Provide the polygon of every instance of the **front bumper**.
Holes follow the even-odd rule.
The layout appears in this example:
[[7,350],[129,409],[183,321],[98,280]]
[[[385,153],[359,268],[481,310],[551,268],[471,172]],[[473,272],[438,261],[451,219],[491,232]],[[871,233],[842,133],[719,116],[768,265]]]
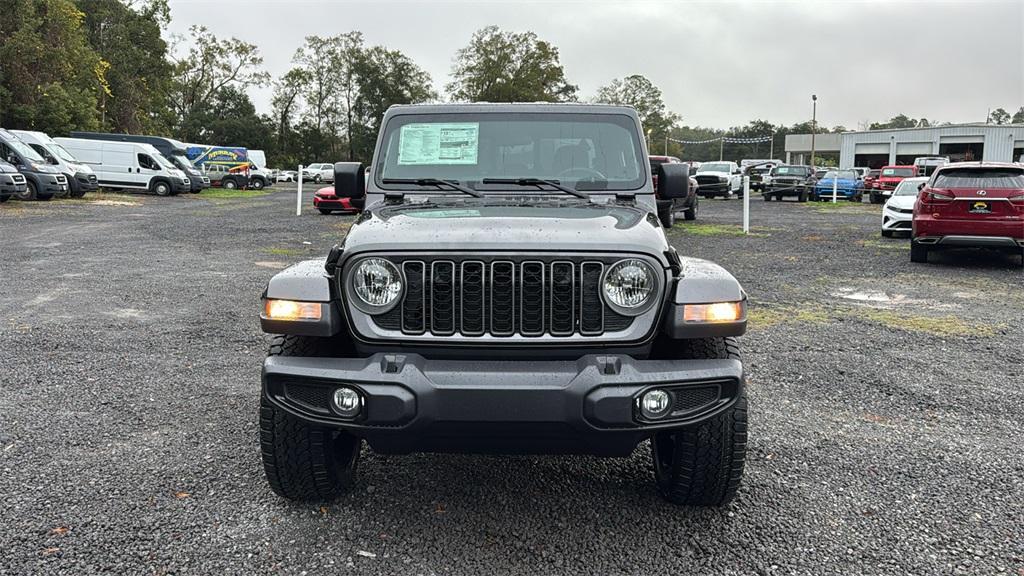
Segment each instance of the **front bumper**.
[[67,177],[72,192],[79,193],[93,192],[99,188],[97,178],[94,173],[78,172]]
[[172,178],[171,185],[173,193],[191,192],[191,182],[189,178],[182,179],[176,178]]
[[882,230],[896,232],[905,232],[910,233],[912,227],[913,213],[905,213],[887,208],[883,210]]
[[327,198],[318,196],[314,196],[313,201],[314,207],[327,209],[351,211],[355,211],[348,198]]
[[[851,198],[863,191],[858,189],[840,188],[836,190],[836,198],[845,198],[843,199]],[[825,188],[820,188],[815,188],[814,194],[820,198],[825,199],[831,198],[833,194],[833,190],[831,187]]]
[[[712,417],[734,404],[744,386],[743,366],[739,360],[638,360],[626,355],[585,356],[575,361],[489,361],[428,359],[416,354],[378,354],[365,358],[268,357],[263,366],[263,387],[268,398],[278,407],[302,419],[342,429],[366,439],[376,451],[387,453],[427,452],[566,453],[624,456],[656,431],[686,427]],[[639,396],[654,386],[673,390],[674,406],[670,417],[659,421],[644,421],[636,409]],[[328,405],[332,392],[340,384],[359,390],[364,401],[361,417],[351,421],[335,416]]]
[[69,190],[67,177],[62,174],[57,175],[49,174],[37,174],[35,176],[38,194],[58,195],[58,196],[66,194]]
[[0,173],[0,193],[7,195],[19,194],[24,193],[27,187],[27,181],[23,175],[11,173]]

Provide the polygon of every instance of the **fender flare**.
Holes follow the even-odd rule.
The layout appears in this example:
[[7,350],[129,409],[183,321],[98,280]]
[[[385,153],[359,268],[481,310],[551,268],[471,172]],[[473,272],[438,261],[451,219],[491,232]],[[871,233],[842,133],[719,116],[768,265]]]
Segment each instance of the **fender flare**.
[[342,320],[337,308],[332,301],[332,277],[326,274],[323,259],[301,261],[276,274],[270,279],[261,300],[280,299],[322,303],[322,314],[319,320],[288,321],[268,319],[261,305],[260,319],[263,332],[273,334],[284,334],[326,337],[332,336],[342,331]]
[[664,332],[673,338],[698,338],[732,336],[738,336],[746,333],[747,319],[746,311],[739,321],[710,324],[683,323],[683,309],[688,304],[708,304],[722,302],[743,302],[745,311],[747,295],[738,280],[720,265],[698,258],[680,257],[680,273],[675,279],[673,291],[663,326]]

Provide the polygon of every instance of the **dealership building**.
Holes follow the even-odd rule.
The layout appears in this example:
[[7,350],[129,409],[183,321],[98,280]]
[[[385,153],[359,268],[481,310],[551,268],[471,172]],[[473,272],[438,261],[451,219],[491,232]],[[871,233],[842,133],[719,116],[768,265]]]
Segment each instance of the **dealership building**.
[[[977,123],[918,128],[894,129],[853,132],[816,134],[814,140],[815,156],[837,159],[840,167],[865,167],[878,168],[885,165],[912,165],[915,158],[922,156],[946,156],[952,161],[972,161],[1011,162],[1020,161],[1024,151],[1024,124],[1000,125]],[[811,134],[786,135],[785,144],[786,163],[807,164],[810,158]]]

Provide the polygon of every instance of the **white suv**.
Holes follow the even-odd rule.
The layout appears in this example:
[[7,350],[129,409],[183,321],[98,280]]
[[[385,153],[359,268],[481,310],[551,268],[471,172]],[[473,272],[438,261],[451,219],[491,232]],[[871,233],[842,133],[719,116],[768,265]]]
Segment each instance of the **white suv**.
[[325,182],[333,182],[334,178],[334,164],[330,163],[315,163],[303,168],[302,173],[303,180],[311,180],[316,183]]

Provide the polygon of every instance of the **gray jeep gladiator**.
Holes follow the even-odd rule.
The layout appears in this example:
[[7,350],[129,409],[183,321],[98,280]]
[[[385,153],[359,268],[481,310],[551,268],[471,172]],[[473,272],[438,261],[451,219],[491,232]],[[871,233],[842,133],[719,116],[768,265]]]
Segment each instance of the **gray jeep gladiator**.
[[[362,163],[335,164],[335,192],[363,208],[347,235],[324,259],[301,262],[273,276],[263,294],[262,329],[273,336],[263,368],[259,426],[263,462],[270,487],[283,498],[312,501],[333,500],[353,485],[363,440],[377,453],[445,452],[627,456],[649,439],[656,485],[668,502],[713,507],[731,501],[742,478],[747,438],[747,407],[743,369],[736,340],[746,329],[746,294],[730,273],[710,262],[677,254],[659,221],[642,126],[630,107],[568,104],[446,104],[392,106],[385,114],[368,178]],[[688,165],[664,163],[657,168],[660,196],[670,199],[688,195]]]

